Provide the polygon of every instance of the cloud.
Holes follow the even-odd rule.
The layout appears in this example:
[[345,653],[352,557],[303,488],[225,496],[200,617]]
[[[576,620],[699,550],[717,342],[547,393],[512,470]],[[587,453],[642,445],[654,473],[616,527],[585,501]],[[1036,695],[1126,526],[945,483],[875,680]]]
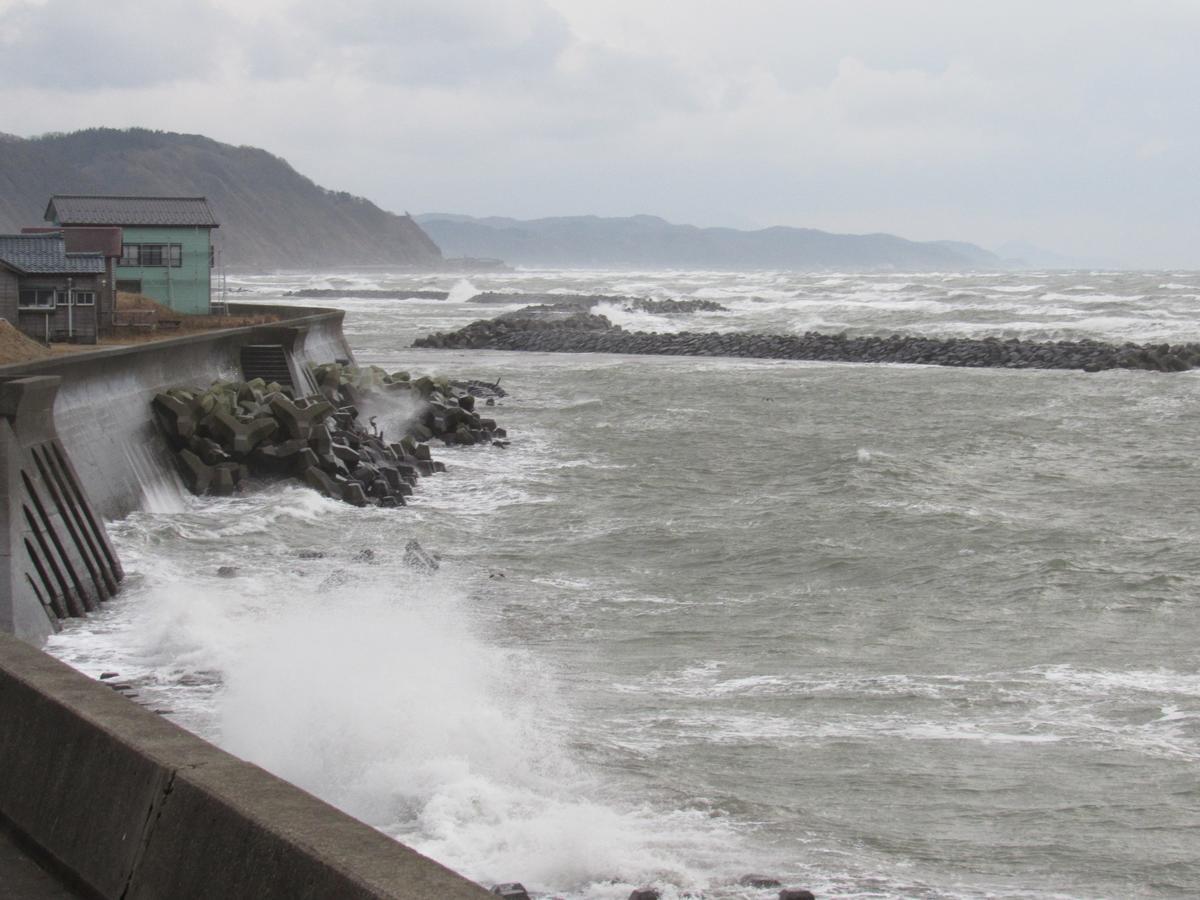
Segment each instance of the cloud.
[[103,124],[169,128],[268,148],[323,184],[368,195],[389,207],[523,215],[649,212],[695,222],[781,223],[999,243],[1017,237],[1083,255],[1139,243],[1150,260],[1197,258],[1200,186],[1189,169],[1200,151],[1200,122],[1192,95],[1200,70],[1192,36],[1200,29],[1200,4],[1187,0],[1138,5],[1116,0],[979,0],[741,0],[735,5],[677,0],[346,0],[164,0],[151,8],[124,0],[0,0],[0,130],[25,134]]
[[371,83],[456,86],[528,80],[549,73],[572,38],[564,18],[542,0],[495,0],[487,4],[458,0],[370,0],[338,4],[317,0],[297,0],[276,12],[269,27],[261,29],[248,54],[253,73],[273,77],[299,77],[319,70],[353,75]]
[[9,84],[82,90],[114,86],[132,89],[190,78],[206,77],[216,67],[229,19],[217,9],[189,0],[158,0],[152,5],[125,0],[48,0],[42,3],[9,2],[3,10],[3,26],[0,30],[0,79]]

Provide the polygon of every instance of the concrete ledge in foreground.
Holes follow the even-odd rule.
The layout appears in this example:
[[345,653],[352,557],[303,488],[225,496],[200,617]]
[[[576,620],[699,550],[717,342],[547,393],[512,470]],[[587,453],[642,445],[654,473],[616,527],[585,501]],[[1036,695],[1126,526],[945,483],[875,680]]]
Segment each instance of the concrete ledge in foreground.
[[467,900],[491,896],[486,890],[254,765],[241,761],[19,640],[0,633],[0,821],[69,885],[105,900],[268,898],[299,900],[377,898]]

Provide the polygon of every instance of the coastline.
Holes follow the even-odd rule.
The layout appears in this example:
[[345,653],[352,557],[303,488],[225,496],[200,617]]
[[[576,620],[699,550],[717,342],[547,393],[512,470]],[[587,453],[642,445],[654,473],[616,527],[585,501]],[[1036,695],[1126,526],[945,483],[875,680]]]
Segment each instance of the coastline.
[[[68,886],[102,898],[327,896],[413,900],[490,896],[484,889],[262,769],[238,759],[13,636],[0,634],[0,795],[0,823],[41,866]],[[12,479],[39,446],[55,446],[81,504],[68,510],[43,467],[41,480],[24,473],[25,489],[38,505],[52,498],[60,511],[40,524],[53,540],[38,539],[45,562],[65,571],[93,567],[97,543],[108,545],[102,524],[142,506],[157,479],[171,476],[163,467],[163,438],[153,422],[150,399],[161,391],[199,377],[206,383],[237,370],[243,347],[268,343],[283,348],[295,384],[308,385],[310,365],[353,358],[342,331],[342,311],[280,308],[281,324],[237,328],[2,367],[0,377],[11,400],[6,408],[7,482],[0,493],[14,499],[21,491]],[[0,597],[11,622],[49,601],[28,593],[16,555],[10,551]],[[2,526],[12,545],[27,533],[10,498]],[[108,548],[116,567],[111,586],[85,603],[92,610],[115,591],[121,568]],[[39,644],[46,623],[17,630],[19,636]],[[84,601],[78,597],[60,612],[82,614]],[[70,523],[93,521],[94,539]],[[19,867],[28,863],[14,854],[7,863]]]

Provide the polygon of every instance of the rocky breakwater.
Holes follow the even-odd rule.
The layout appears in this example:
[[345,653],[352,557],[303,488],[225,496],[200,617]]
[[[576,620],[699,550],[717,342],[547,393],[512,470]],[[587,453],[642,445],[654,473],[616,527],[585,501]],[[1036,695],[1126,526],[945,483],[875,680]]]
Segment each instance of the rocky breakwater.
[[[413,378],[407,373],[329,364],[312,369],[319,394],[299,397],[288,387],[256,379],[245,382],[217,382],[205,389],[173,389],[157,395],[152,402],[155,418],[176,458],[188,488],[197,495],[227,495],[245,489],[251,478],[300,480],[327,496],[359,506],[403,506],[419,478],[446,469],[443,463],[433,459],[429,440],[440,439],[444,445],[505,444],[506,431],[475,411],[477,397],[490,406],[503,390],[482,382],[456,382],[424,376]],[[407,402],[413,413],[391,441],[375,427],[373,417],[363,422],[359,407],[374,394]]]
[[899,363],[967,367],[1071,369],[1093,372],[1117,368],[1171,372],[1184,371],[1200,365],[1200,344],[1118,345],[1089,340],[1045,342],[994,338],[938,338],[903,335],[850,337],[846,335],[808,332],[801,335],[716,332],[629,332],[614,324],[605,317],[584,311],[593,304],[559,303],[528,307],[485,320],[475,321],[453,333],[436,333],[413,342],[415,347],[442,349],[485,349],[546,352],[583,352],[740,357],[824,361]]

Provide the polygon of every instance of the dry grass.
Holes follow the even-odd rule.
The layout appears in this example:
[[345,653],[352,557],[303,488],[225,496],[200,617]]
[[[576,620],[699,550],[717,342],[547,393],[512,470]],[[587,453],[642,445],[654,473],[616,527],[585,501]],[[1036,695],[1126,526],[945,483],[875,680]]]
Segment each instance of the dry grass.
[[139,294],[117,293],[118,322],[122,313],[135,313],[133,317],[146,324],[139,328],[128,324],[117,326],[114,334],[101,337],[97,344],[55,342],[48,347],[27,336],[6,320],[0,318],[0,366],[95,350],[100,348],[144,343],[220,329],[273,323],[280,321],[278,316],[268,314],[242,316],[182,315],[148,297]]
[[0,319],[0,364],[5,365],[36,360],[51,356],[52,352],[41,344],[27,336],[6,320]]
[[189,334],[219,329],[267,324],[281,321],[278,316],[269,314],[232,316],[188,315],[179,313],[145,295],[119,292],[117,296],[117,322],[136,320],[150,324],[154,327],[135,327],[128,324],[118,325],[116,334],[101,341],[105,344],[122,344],[164,339],[184,333]]

